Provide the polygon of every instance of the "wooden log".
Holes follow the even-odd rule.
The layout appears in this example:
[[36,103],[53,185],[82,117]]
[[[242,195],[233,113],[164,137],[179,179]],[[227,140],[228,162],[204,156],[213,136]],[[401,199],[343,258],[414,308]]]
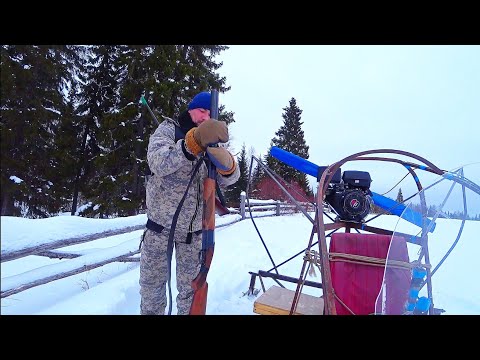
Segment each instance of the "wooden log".
[[[66,259],[71,259],[76,258],[80,256],[82,256],[82,254],[72,253],[68,253],[56,251],[47,251],[40,253],[39,253],[35,255],[42,256],[51,258]],[[120,262],[137,262],[141,259],[138,257],[124,257],[126,258],[121,258],[116,261]]]
[[137,225],[118,229],[105,231],[105,232],[86,235],[84,236],[58,240],[47,243],[41,244],[37,246],[31,247],[9,252],[2,252],[0,258],[2,263],[4,262],[13,260],[30,255],[35,255],[41,252],[87,242],[111,236],[118,235],[139,230],[144,229],[146,225]]
[[30,288],[45,284],[59,279],[67,277],[97,268],[109,263],[117,261],[120,259],[139,253],[139,250],[135,251],[132,251],[122,255],[96,263],[89,264],[81,266],[66,272],[60,273],[42,278],[7,290],[6,291],[2,291],[0,297],[3,298],[26,290]]

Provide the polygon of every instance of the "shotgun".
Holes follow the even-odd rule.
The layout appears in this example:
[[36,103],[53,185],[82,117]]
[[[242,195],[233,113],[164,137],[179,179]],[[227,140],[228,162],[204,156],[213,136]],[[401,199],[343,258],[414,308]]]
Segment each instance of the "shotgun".
[[[201,266],[199,273],[192,282],[192,286],[194,293],[190,311],[190,315],[205,315],[207,302],[208,288],[208,284],[206,280],[213,256],[214,252],[215,208],[216,167],[209,158],[206,151],[205,158],[208,174],[204,181],[203,204],[202,235]],[[211,102],[210,117],[214,119],[218,119],[218,90],[211,90]]]

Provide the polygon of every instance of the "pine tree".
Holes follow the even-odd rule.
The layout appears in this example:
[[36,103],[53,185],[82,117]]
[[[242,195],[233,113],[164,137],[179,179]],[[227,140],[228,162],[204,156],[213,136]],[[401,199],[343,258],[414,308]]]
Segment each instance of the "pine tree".
[[254,190],[258,184],[262,179],[265,176],[263,167],[259,163],[258,161],[263,161],[262,160],[262,154],[260,154],[255,158],[259,160],[255,160],[251,163],[253,168],[252,171],[252,176],[251,180],[250,189]]
[[[145,175],[149,173],[146,158],[149,137],[157,127],[149,112],[140,104],[140,99],[143,95],[161,123],[162,116],[175,117],[186,108],[188,102],[196,93],[214,88],[223,93],[231,88],[225,86],[225,78],[221,78],[214,72],[222,65],[214,62],[213,57],[227,47],[220,46],[154,45],[148,46],[136,45],[134,46],[119,46],[117,50],[119,55],[114,61],[116,88],[119,98],[114,109],[104,116],[99,128],[98,142],[102,151],[95,161],[95,166],[101,171],[91,183],[91,187],[96,187],[91,202],[97,206],[93,214],[118,215],[133,215],[145,208]],[[233,113],[224,111],[224,107],[220,106],[220,119],[229,123],[234,121]]]
[[[1,45],[1,100],[2,114],[0,122],[2,172],[1,177],[1,215],[24,215],[32,217],[45,217],[70,207],[73,214],[76,209],[79,195],[92,203],[90,216],[133,215],[145,207],[144,177],[147,172],[146,153],[149,137],[157,126],[140,102],[140,96],[145,96],[161,123],[163,115],[174,117],[186,108],[188,102],[197,92],[215,89],[225,92],[231,89],[225,85],[226,79],[215,72],[222,66],[213,58],[228,47],[211,45],[185,45],[45,46]],[[220,106],[218,118],[228,124],[234,121],[233,113]]]
[[255,150],[252,146],[247,153],[245,143],[244,143],[241,151],[237,157],[237,163],[240,169],[240,179],[235,183],[230,186],[227,191],[230,201],[233,205],[231,206],[238,206],[239,204],[240,195],[242,191],[249,191],[249,193],[255,192],[254,186],[258,183],[258,179],[261,175],[262,168],[258,164],[255,160],[251,161],[254,155]]
[[102,46],[92,46],[88,55],[88,63],[86,67],[86,78],[78,97],[79,105],[77,111],[82,120],[80,127],[82,136],[78,149],[77,179],[76,178],[72,209],[72,215],[76,209],[76,201],[79,191],[93,205],[81,214],[93,216],[97,214],[101,217],[117,214],[116,191],[116,177],[117,159],[124,155],[117,156],[116,151],[127,144],[115,138],[114,134],[119,125],[109,121],[115,112],[120,101],[119,96],[119,80],[122,70],[118,63],[122,46],[100,45]]
[[225,192],[225,197],[228,204],[233,207],[239,207],[240,195],[242,191],[246,191],[247,187],[248,179],[248,172],[246,152],[246,147],[244,142],[240,154],[237,158],[237,165],[239,168],[240,176],[237,182],[228,188]]
[[404,201],[403,195],[400,187],[397,195],[396,202],[401,203],[405,202]]
[[2,109],[1,128],[1,159],[2,163],[1,186],[2,215],[22,215],[35,218],[48,216],[61,210],[65,204],[68,178],[62,177],[64,170],[61,153],[57,141],[62,121],[67,121],[72,114],[70,100],[67,95],[70,85],[75,82],[75,69],[77,65],[78,53],[75,46],[57,45],[1,45],[1,105]]
[[[301,118],[302,110],[297,106],[295,98],[292,97],[287,107],[283,108],[284,112],[282,115],[283,119],[283,124],[275,134],[276,136],[271,140],[270,147],[275,146],[306,159],[310,158],[308,152],[309,148],[306,144],[304,137],[304,132],[301,128],[302,123]],[[269,152],[265,157],[265,164],[269,167],[286,181],[292,184],[296,182],[308,197],[313,196],[305,173],[303,173],[290,166],[283,163],[271,156]]]

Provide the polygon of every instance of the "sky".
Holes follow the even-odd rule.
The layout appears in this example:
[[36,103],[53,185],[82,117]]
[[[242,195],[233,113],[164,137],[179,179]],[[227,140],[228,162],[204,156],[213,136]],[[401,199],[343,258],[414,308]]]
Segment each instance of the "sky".
[[[276,265],[280,264],[306,248],[312,229],[312,223],[304,214],[300,213],[277,216],[257,217],[259,213],[253,213],[255,217],[239,221],[241,215],[233,214],[215,217],[215,252],[207,280],[209,284],[207,315],[259,315],[254,312],[254,303],[264,293],[257,278],[255,285],[256,295],[248,295],[250,272],[267,271],[274,267],[257,232],[257,228]],[[139,315],[139,262],[114,262],[92,270],[37,286],[1,299],[1,315]],[[474,269],[480,249],[478,234],[480,230],[480,221],[466,221],[460,240],[432,278],[435,307],[446,310],[444,315],[463,314],[480,314],[480,283]],[[142,230],[66,247],[57,250],[80,254],[78,258],[61,260],[38,256],[30,256],[1,263],[1,291],[38,279],[137,250]],[[10,217],[1,217],[2,254],[29,246],[65,238],[96,233],[119,228],[119,224],[130,226],[145,224],[146,215],[112,219],[91,219],[65,214],[47,219],[30,219]],[[431,265],[435,266],[453,243],[460,229],[461,221],[452,219],[436,219],[436,227],[429,239]],[[383,215],[373,220],[370,225],[413,234],[418,230],[417,226],[391,215]],[[295,277],[300,275],[302,264],[302,256],[298,256],[278,268],[280,274]],[[175,256],[172,260],[172,315],[176,315],[176,303]],[[302,293],[317,297],[321,296],[321,289],[304,286]],[[307,280],[321,282],[319,270],[314,274],[307,276]],[[266,291],[275,284],[272,279],[263,278]],[[295,290],[295,284],[282,281],[286,289]],[[409,251],[413,259],[419,248],[413,245]]]
[[[243,144],[257,156],[266,154],[277,130],[283,125],[282,113],[292,97],[296,99],[297,105],[302,111],[301,119],[306,143],[309,147],[309,160],[318,165],[329,165],[357,152],[374,149],[394,149],[407,151],[419,155],[444,170],[451,170],[460,166],[480,161],[480,144],[478,140],[480,129],[480,46],[440,45],[232,45],[215,58],[224,64],[218,71],[232,90],[219,95],[219,103],[235,113],[235,122],[229,126],[232,148],[239,153]],[[373,189],[381,194],[404,175],[404,170],[395,165],[378,165],[368,161],[347,164],[349,170],[371,171]],[[314,185],[315,180],[309,176],[310,185]]]

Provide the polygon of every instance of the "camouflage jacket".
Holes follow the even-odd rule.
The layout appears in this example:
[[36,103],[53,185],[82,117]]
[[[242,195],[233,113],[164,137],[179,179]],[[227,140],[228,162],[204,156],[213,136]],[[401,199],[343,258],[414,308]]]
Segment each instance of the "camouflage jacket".
[[[174,214],[186,190],[194,169],[201,157],[197,157],[193,161],[188,159],[185,153],[183,138],[175,142],[175,125],[179,125],[176,120],[166,117],[150,138],[147,153],[148,164],[153,174],[147,181],[146,192],[147,218],[167,228],[171,227]],[[192,232],[202,230],[203,202],[203,181],[207,176],[207,168],[204,162],[200,167],[193,180],[179,215],[176,226],[177,229]],[[217,183],[222,188],[231,185],[239,179],[240,173],[238,166],[230,176],[223,176],[217,173]]]

